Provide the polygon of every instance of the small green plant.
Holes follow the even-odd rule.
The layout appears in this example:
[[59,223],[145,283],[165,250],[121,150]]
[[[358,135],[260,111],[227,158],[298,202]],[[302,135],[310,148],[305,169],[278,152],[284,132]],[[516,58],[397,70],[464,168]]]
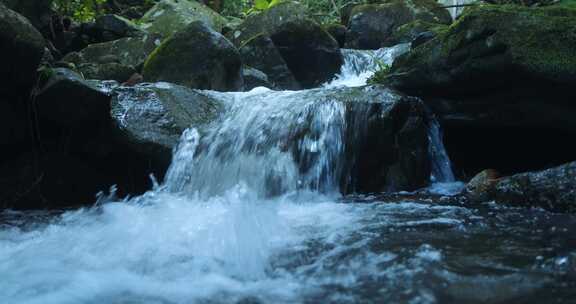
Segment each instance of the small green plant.
[[369,84],[379,84],[383,83],[385,78],[389,75],[391,70],[391,66],[378,59],[374,60],[378,68],[378,69],[374,74],[368,81]]
[[54,10],[61,16],[67,16],[72,18],[77,21],[81,22],[90,21],[102,13],[101,7],[107,0],[53,0],[53,6]]

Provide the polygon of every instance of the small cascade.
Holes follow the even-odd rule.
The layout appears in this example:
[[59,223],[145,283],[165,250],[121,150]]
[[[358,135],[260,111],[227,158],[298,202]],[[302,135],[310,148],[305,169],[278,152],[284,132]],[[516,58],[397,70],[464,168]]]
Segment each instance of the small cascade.
[[452,168],[450,159],[444,146],[441,128],[439,123],[433,115],[430,115],[429,120],[428,134],[429,142],[429,152],[431,156],[432,165],[431,180],[434,183],[448,183],[456,181]]
[[383,66],[391,66],[395,58],[409,51],[410,49],[410,44],[406,43],[407,44],[401,44],[388,48],[384,48],[376,50],[366,50],[342,49],[342,53],[344,57],[344,63],[339,74],[338,74],[334,80],[324,85],[325,88],[339,87],[343,86],[350,87],[354,87],[366,85],[368,79]]
[[[249,92],[223,92],[203,91],[208,95],[221,101],[226,109],[224,115],[200,133],[196,130],[188,130],[183,134],[165,181],[165,187],[175,193],[197,194],[206,198],[224,193],[240,184],[256,192],[260,198],[301,190],[337,194],[355,180],[350,171],[356,157],[351,157],[365,140],[370,113],[377,111],[387,112],[386,107],[374,106],[375,102],[386,104],[395,102],[393,97],[381,93],[364,99],[359,103],[346,95],[369,94],[359,88],[356,92],[350,86],[366,84],[366,79],[372,75],[380,64],[391,64],[395,57],[407,51],[409,46],[403,44],[393,47],[374,51],[344,50],[345,63],[336,79],[322,88],[302,91],[274,91],[263,88],[257,88]],[[443,147],[438,123],[431,118],[429,137],[433,171],[431,181],[436,182],[450,182],[454,181],[448,157]]]

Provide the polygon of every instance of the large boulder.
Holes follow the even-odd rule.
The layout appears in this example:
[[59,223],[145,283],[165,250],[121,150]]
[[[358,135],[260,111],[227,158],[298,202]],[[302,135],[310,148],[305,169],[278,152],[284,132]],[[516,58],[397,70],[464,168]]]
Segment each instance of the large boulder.
[[332,79],[339,72],[343,62],[343,58],[337,41],[320,26],[311,20],[305,19],[292,22],[287,22],[279,26],[272,32],[270,36],[275,45],[287,64],[297,81],[305,88],[310,88],[318,86]]
[[155,33],[160,34],[166,37],[183,29],[192,22],[199,21],[203,22],[215,31],[221,32],[227,20],[205,5],[197,1],[183,0],[161,0],[144,15],[140,20],[141,28],[151,33]]
[[[273,59],[259,59],[269,61],[274,65],[249,63],[252,65],[270,75],[273,82],[278,80],[268,70],[276,68],[279,64],[274,53],[263,37],[253,40],[261,35],[269,36],[293,75],[302,87],[308,88],[317,86],[333,78],[340,70],[343,60],[339,48],[338,42],[319,25],[307,17],[308,13],[306,7],[294,1],[286,1],[278,4],[258,14],[251,15],[240,25],[227,35],[235,44],[241,47],[251,44],[251,49],[257,51],[254,53],[269,53],[273,55]],[[281,78],[280,82],[290,82],[289,77],[284,71],[280,71]],[[280,87],[290,87],[280,83]]]
[[67,54],[61,61],[73,64],[87,79],[110,80],[114,80],[121,83],[127,81],[135,72],[140,72],[148,56],[160,45],[161,41],[159,36],[150,34],[140,37],[130,37],[102,43],[92,44],[80,51]]
[[349,126],[346,145],[347,149],[344,174],[341,183],[341,188],[344,193],[370,193],[388,191],[416,190],[429,184],[431,172],[431,161],[429,151],[429,141],[428,132],[429,118],[423,103],[417,98],[409,97],[390,89],[379,86],[368,86],[357,88],[343,88],[335,89],[328,100],[336,100],[347,103],[348,110],[346,126]]
[[265,34],[260,34],[242,45],[239,50],[242,57],[243,63],[257,69],[265,73],[268,77],[274,88],[289,90],[297,90],[301,88],[300,84],[296,80],[287,65],[282,56],[274,44],[270,37]]
[[243,86],[241,71],[242,64],[238,50],[226,39],[220,34],[210,29],[203,22],[197,21],[192,23],[166,40],[150,55],[145,64],[143,71],[144,80],[152,82],[163,81],[184,85],[193,88],[226,91],[240,91]]
[[565,212],[576,213],[576,162],[572,162],[557,167],[541,171],[524,173],[498,179],[488,188],[483,190],[483,195],[480,197],[484,200],[495,200],[499,203],[527,207],[538,207],[557,212]]
[[265,33],[270,35],[276,32],[278,28],[288,23],[303,20],[308,18],[308,9],[303,5],[294,1],[284,1],[258,14],[254,14],[249,16],[235,29],[229,33],[230,38],[235,44],[239,46],[258,35]]
[[56,68],[42,70],[42,77],[46,79],[43,85],[36,94],[35,101],[39,118],[42,124],[81,128],[86,126],[90,127],[95,124],[109,122],[110,101],[110,97],[94,84],[84,80],[82,76],[70,70],[63,68]]
[[0,6],[3,2],[6,7],[22,15],[28,19],[33,26],[40,31],[47,30],[49,26],[51,21],[53,0],[0,0]]
[[506,175],[545,168],[571,161],[576,150],[566,143],[576,136],[576,106],[573,102],[576,97],[576,58],[573,54],[576,47],[576,36],[571,34],[576,31],[576,10],[559,7],[533,8],[485,5],[470,9],[453,25],[433,39],[417,47],[407,54],[396,59],[389,73],[382,81],[406,93],[422,97],[439,117],[445,127],[447,147],[457,165],[472,174],[483,168],[494,168]]
[[177,85],[166,83],[157,83],[155,84],[142,84],[132,87],[117,87],[112,92],[111,115],[118,130],[117,137],[123,142],[127,143],[140,153],[146,154],[155,159],[163,160],[170,159],[172,149],[176,146],[183,131],[190,127],[200,128],[211,122],[219,115],[223,108],[220,102],[198,91]]
[[346,47],[357,49],[377,49],[386,46],[393,46],[396,42],[392,37],[395,30],[399,27],[415,20],[420,20],[432,23],[447,24],[451,23],[452,19],[447,10],[442,8],[435,0],[388,0],[381,4],[374,4],[358,5],[352,9],[348,23],[348,32],[346,36]]
[[576,10],[557,8],[543,8],[539,9],[502,6],[481,6],[468,12],[455,24],[437,38],[417,48],[412,52],[400,58],[394,63],[388,81],[397,88],[415,93],[442,96],[483,93],[489,90],[510,90],[520,86],[529,88],[528,84],[543,87],[554,85],[568,85],[576,82],[576,58],[572,56],[576,41],[576,37],[570,34],[576,29]]
[[34,82],[36,75],[36,71],[44,54],[45,43],[42,36],[30,23],[27,19],[15,12],[7,8],[0,2],[0,43],[3,55],[0,59],[0,66],[2,70],[0,77],[0,82],[3,86],[0,90],[0,94],[6,94],[12,92],[18,92],[31,86]]

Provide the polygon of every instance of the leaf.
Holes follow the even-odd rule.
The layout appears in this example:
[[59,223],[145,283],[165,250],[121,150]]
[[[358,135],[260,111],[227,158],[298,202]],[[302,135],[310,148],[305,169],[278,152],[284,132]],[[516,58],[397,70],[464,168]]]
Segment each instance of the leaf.
[[269,4],[268,0],[255,0],[254,4],[254,8],[256,8],[258,10],[266,10],[269,6]]
[[268,8],[270,8],[284,1],[282,0],[272,0],[269,5]]

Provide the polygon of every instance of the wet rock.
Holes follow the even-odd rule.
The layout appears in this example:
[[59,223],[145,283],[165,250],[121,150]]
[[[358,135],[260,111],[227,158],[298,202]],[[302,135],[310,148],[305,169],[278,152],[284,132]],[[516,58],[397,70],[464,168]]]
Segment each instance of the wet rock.
[[82,128],[94,124],[109,122],[110,101],[110,97],[103,92],[93,84],[87,81],[80,75],[70,70],[63,68],[56,68],[42,70],[42,76],[46,81],[36,95],[35,101],[41,125],[53,125]]
[[183,85],[193,88],[226,91],[240,91],[243,86],[241,71],[241,59],[238,50],[220,34],[211,30],[203,23],[199,21],[192,23],[163,42],[148,58],[143,69],[143,76],[146,81],[165,81]]
[[471,179],[468,183],[465,188],[467,196],[476,201],[487,200],[490,192],[494,187],[500,178],[500,174],[496,170],[492,169],[486,169],[479,173]]
[[275,45],[287,64],[287,65],[297,81],[305,88],[310,88],[315,87],[332,79],[339,72],[343,62],[343,58],[336,40],[325,31],[317,24],[310,20],[298,20],[300,21],[287,22],[275,28],[274,32],[270,36]]
[[247,91],[257,87],[262,87],[273,88],[273,87],[268,80],[268,76],[263,72],[253,68],[245,66],[242,71],[243,75],[244,83],[244,90]]
[[166,37],[174,33],[182,30],[191,23],[197,21],[203,22],[212,29],[217,32],[221,32],[227,20],[205,5],[195,1],[161,0],[144,15],[141,20],[141,28],[150,33],[156,33]]
[[[414,190],[426,186],[429,182],[431,166],[428,150],[427,117],[423,104],[419,99],[406,96],[381,86],[367,86],[356,88],[341,88],[326,90],[303,91],[289,97],[304,100],[311,98],[325,102],[343,103],[347,111],[346,117],[345,156],[340,178],[340,188],[343,193],[372,193],[386,191]],[[290,126],[291,133],[297,133],[302,127],[304,134],[309,126],[300,122],[298,126]]]
[[6,95],[17,94],[31,87],[35,80],[36,76],[36,70],[43,57],[45,48],[45,43],[43,37],[30,23],[27,19],[15,12],[7,8],[0,2],[0,43],[3,55],[0,59],[0,67],[2,67],[2,72],[0,76],[0,82],[2,85],[0,89],[0,95]]
[[563,212],[576,213],[576,162],[572,162],[561,166],[541,171],[524,173],[502,178],[495,184],[490,193],[490,198],[495,200],[500,203],[528,207],[538,207],[557,212]]
[[296,90],[302,88],[296,80],[286,64],[284,60],[271,39],[265,34],[261,34],[246,42],[239,50],[241,54],[243,62],[247,65],[255,68],[265,73],[271,83],[275,88],[289,90]]
[[446,9],[441,8],[437,2],[433,0],[411,0],[407,1],[391,0],[381,4],[373,4],[359,5],[354,7],[351,12],[348,24],[348,32],[346,36],[346,47],[357,49],[375,49],[396,44],[396,41],[392,37],[395,30],[401,26],[416,20],[434,23],[445,24],[451,24],[452,18]]
[[185,129],[192,127],[200,128],[204,125],[213,121],[223,109],[220,102],[200,92],[176,85],[165,83],[141,84],[130,87],[119,87],[113,90],[113,97],[111,105],[111,114],[118,132],[119,141],[126,143],[138,151],[156,159],[170,159],[172,149],[178,143],[180,136]]
[[347,28],[344,26],[340,24],[330,24],[324,28],[338,43],[339,47],[343,48],[345,44],[346,40],[346,36]]

